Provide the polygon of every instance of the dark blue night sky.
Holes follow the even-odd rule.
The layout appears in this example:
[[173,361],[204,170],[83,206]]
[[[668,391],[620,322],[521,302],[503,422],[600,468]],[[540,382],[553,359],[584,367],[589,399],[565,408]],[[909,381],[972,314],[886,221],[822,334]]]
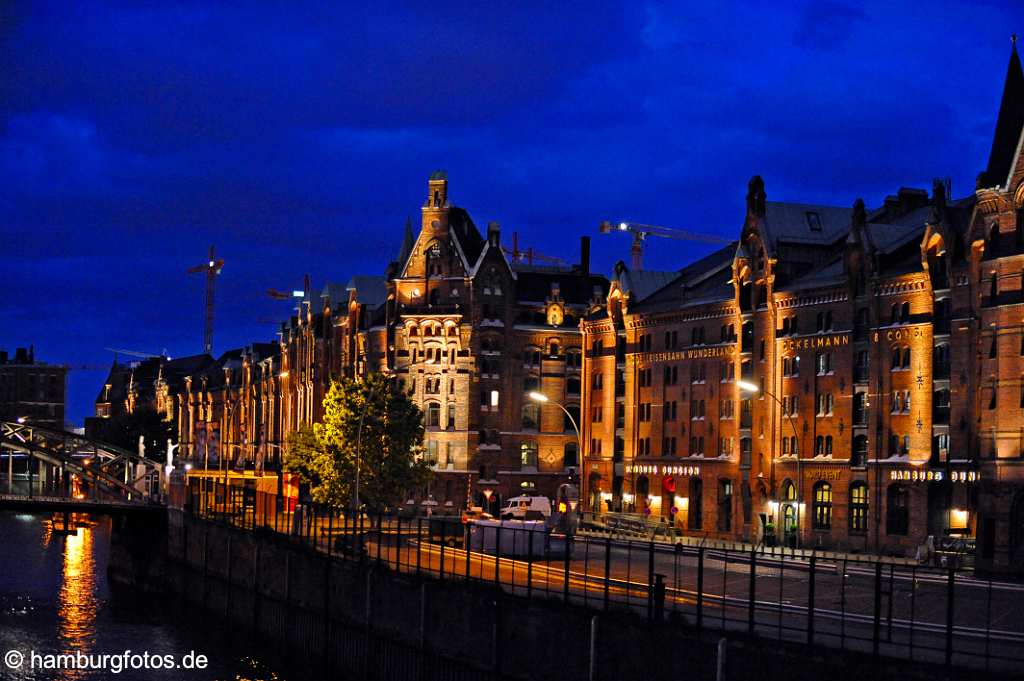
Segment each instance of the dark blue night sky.
[[[956,197],[970,191],[987,158],[1014,29],[1024,31],[1017,3],[785,3],[432,3],[316,3],[314,10],[253,3],[0,3],[0,262],[4,284],[0,348],[34,344],[38,359],[107,367],[108,346],[179,355],[201,352],[203,280],[184,271],[203,260],[211,242],[227,261],[218,288],[215,352],[273,337],[275,327],[260,320],[286,318],[291,305],[266,298],[266,288],[298,289],[307,271],[316,286],[356,274],[379,274],[397,253],[407,215],[417,221],[428,175],[435,167],[448,169],[453,202],[467,208],[479,226],[498,220],[507,241],[518,230],[521,243],[576,262],[580,234],[594,234],[601,219],[625,219],[734,236],[742,224],[746,181],[755,172],[764,175],[769,199],[850,205],[858,195],[874,206],[901,185],[929,188],[933,177],[950,175]],[[89,411],[106,371],[72,372],[68,416],[78,423]],[[649,242],[648,268],[677,269],[708,246],[663,240]],[[605,271],[629,253],[628,237],[595,237],[595,267]]]

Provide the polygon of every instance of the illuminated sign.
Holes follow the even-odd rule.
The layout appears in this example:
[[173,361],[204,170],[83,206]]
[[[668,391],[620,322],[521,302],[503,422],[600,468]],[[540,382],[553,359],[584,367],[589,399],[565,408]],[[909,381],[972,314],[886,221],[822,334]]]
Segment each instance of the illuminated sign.
[[700,476],[700,466],[693,465],[647,464],[626,464],[626,472],[636,474],[668,475],[679,476]]
[[816,468],[814,469],[808,469],[804,471],[805,479],[812,480],[831,480],[835,481],[840,480],[841,472],[839,469],[825,468]]
[[944,474],[942,471],[922,470],[894,470],[890,472],[890,480],[918,482],[919,481],[940,481],[944,479]]
[[735,350],[735,345],[725,345],[690,349],[672,352],[640,353],[637,355],[640,360],[647,362],[664,362],[684,360],[705,359],[710,359],[731,356]]
[[827,335],[821,335],[811,336],[793,339],[784,339],[781,343],[781,349],[784,351],[828,348],[844,346],[848,346],[850,342],[850,338],[849,334],[831,334]]

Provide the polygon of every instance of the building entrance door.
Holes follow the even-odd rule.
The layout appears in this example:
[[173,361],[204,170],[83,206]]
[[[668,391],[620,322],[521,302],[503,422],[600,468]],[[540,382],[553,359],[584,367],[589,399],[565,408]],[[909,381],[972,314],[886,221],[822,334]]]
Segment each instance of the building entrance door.
[[795,506],[791,504],[784,504],[782,508],[783,514],[783,535],[785,544],[791,547],[795,547],[796,543],[797,523]]

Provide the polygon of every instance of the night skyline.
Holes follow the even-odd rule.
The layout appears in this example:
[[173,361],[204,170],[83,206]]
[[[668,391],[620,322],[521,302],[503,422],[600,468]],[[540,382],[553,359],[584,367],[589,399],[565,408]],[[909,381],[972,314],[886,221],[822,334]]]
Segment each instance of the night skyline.
[[[516,230],[521,244],[574,262],[580,234],[596,235],[600,219],[627,219],[734,237],[742,224],[745,183],[755,172],[765,177],[768,198],[849,206],[860,196],[872,207],[900,186],[929,188],[933,177],[950,175],[955,198],[969,192],[987,159],[1009,51],[1009,4],[914,12],[876,5],[863,10],[828,2],[799,10],[672,10],[651,5],[575,15],[551,10],[515,13],[456,6],[361,15],[202,8],[3,9],[4,76],[0,82],[0,183],[8,293],[0,320],[8,331],[0,348],[33,344],[40,360],[102,366],[70,374],[68,417],[77,424],[87,414],[111,359],[104,346],[189,355],[202,350],[202,278],[185,276],[213,243],[227,263],[218,283],[215,353],[274,336],[260,318],[286,319],[290,307],[265,297],[265,288],[297,289],[308,272],[315,288],[359,274],[379,274],[397,254],[406,215],[417,221],[424,179],[435,168],[447,168],[454,203],[467,209],[479,227],[498,220],[507,244]],[[664,241],[648,248],[649,269],[678,269],[711,247]],[[608,272],[616,259],[628,260],[628,238],[594,238],[594,270]]]

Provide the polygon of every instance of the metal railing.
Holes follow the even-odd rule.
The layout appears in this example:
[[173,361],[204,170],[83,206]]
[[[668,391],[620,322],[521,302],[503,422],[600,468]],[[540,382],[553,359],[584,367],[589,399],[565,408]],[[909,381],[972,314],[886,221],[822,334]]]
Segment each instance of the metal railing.
[[194,516],[252,531],[277,533],[337,560],[354,561],[397,572],[442,580],[492,585],[515,597],[558,600],[602,612],[632,611],[654,622],[667,619],[702,630],[711,629],[922,662],[996,671],[1018,670],[1024,659],[1024,586],[961,575],[954,570],[900,563],[895,560],[845,554],[822,555],[812,551],[766,553],[758,547],[739,548],[710,540],[687,543],[633,537],[652,530],[647,520],[620,517],[621,534],[599,537],[569,536],[548,530],[543,523],[463,523],[458,516],[354,513],[236,487],[211,480],[190,480],[184,511]]

